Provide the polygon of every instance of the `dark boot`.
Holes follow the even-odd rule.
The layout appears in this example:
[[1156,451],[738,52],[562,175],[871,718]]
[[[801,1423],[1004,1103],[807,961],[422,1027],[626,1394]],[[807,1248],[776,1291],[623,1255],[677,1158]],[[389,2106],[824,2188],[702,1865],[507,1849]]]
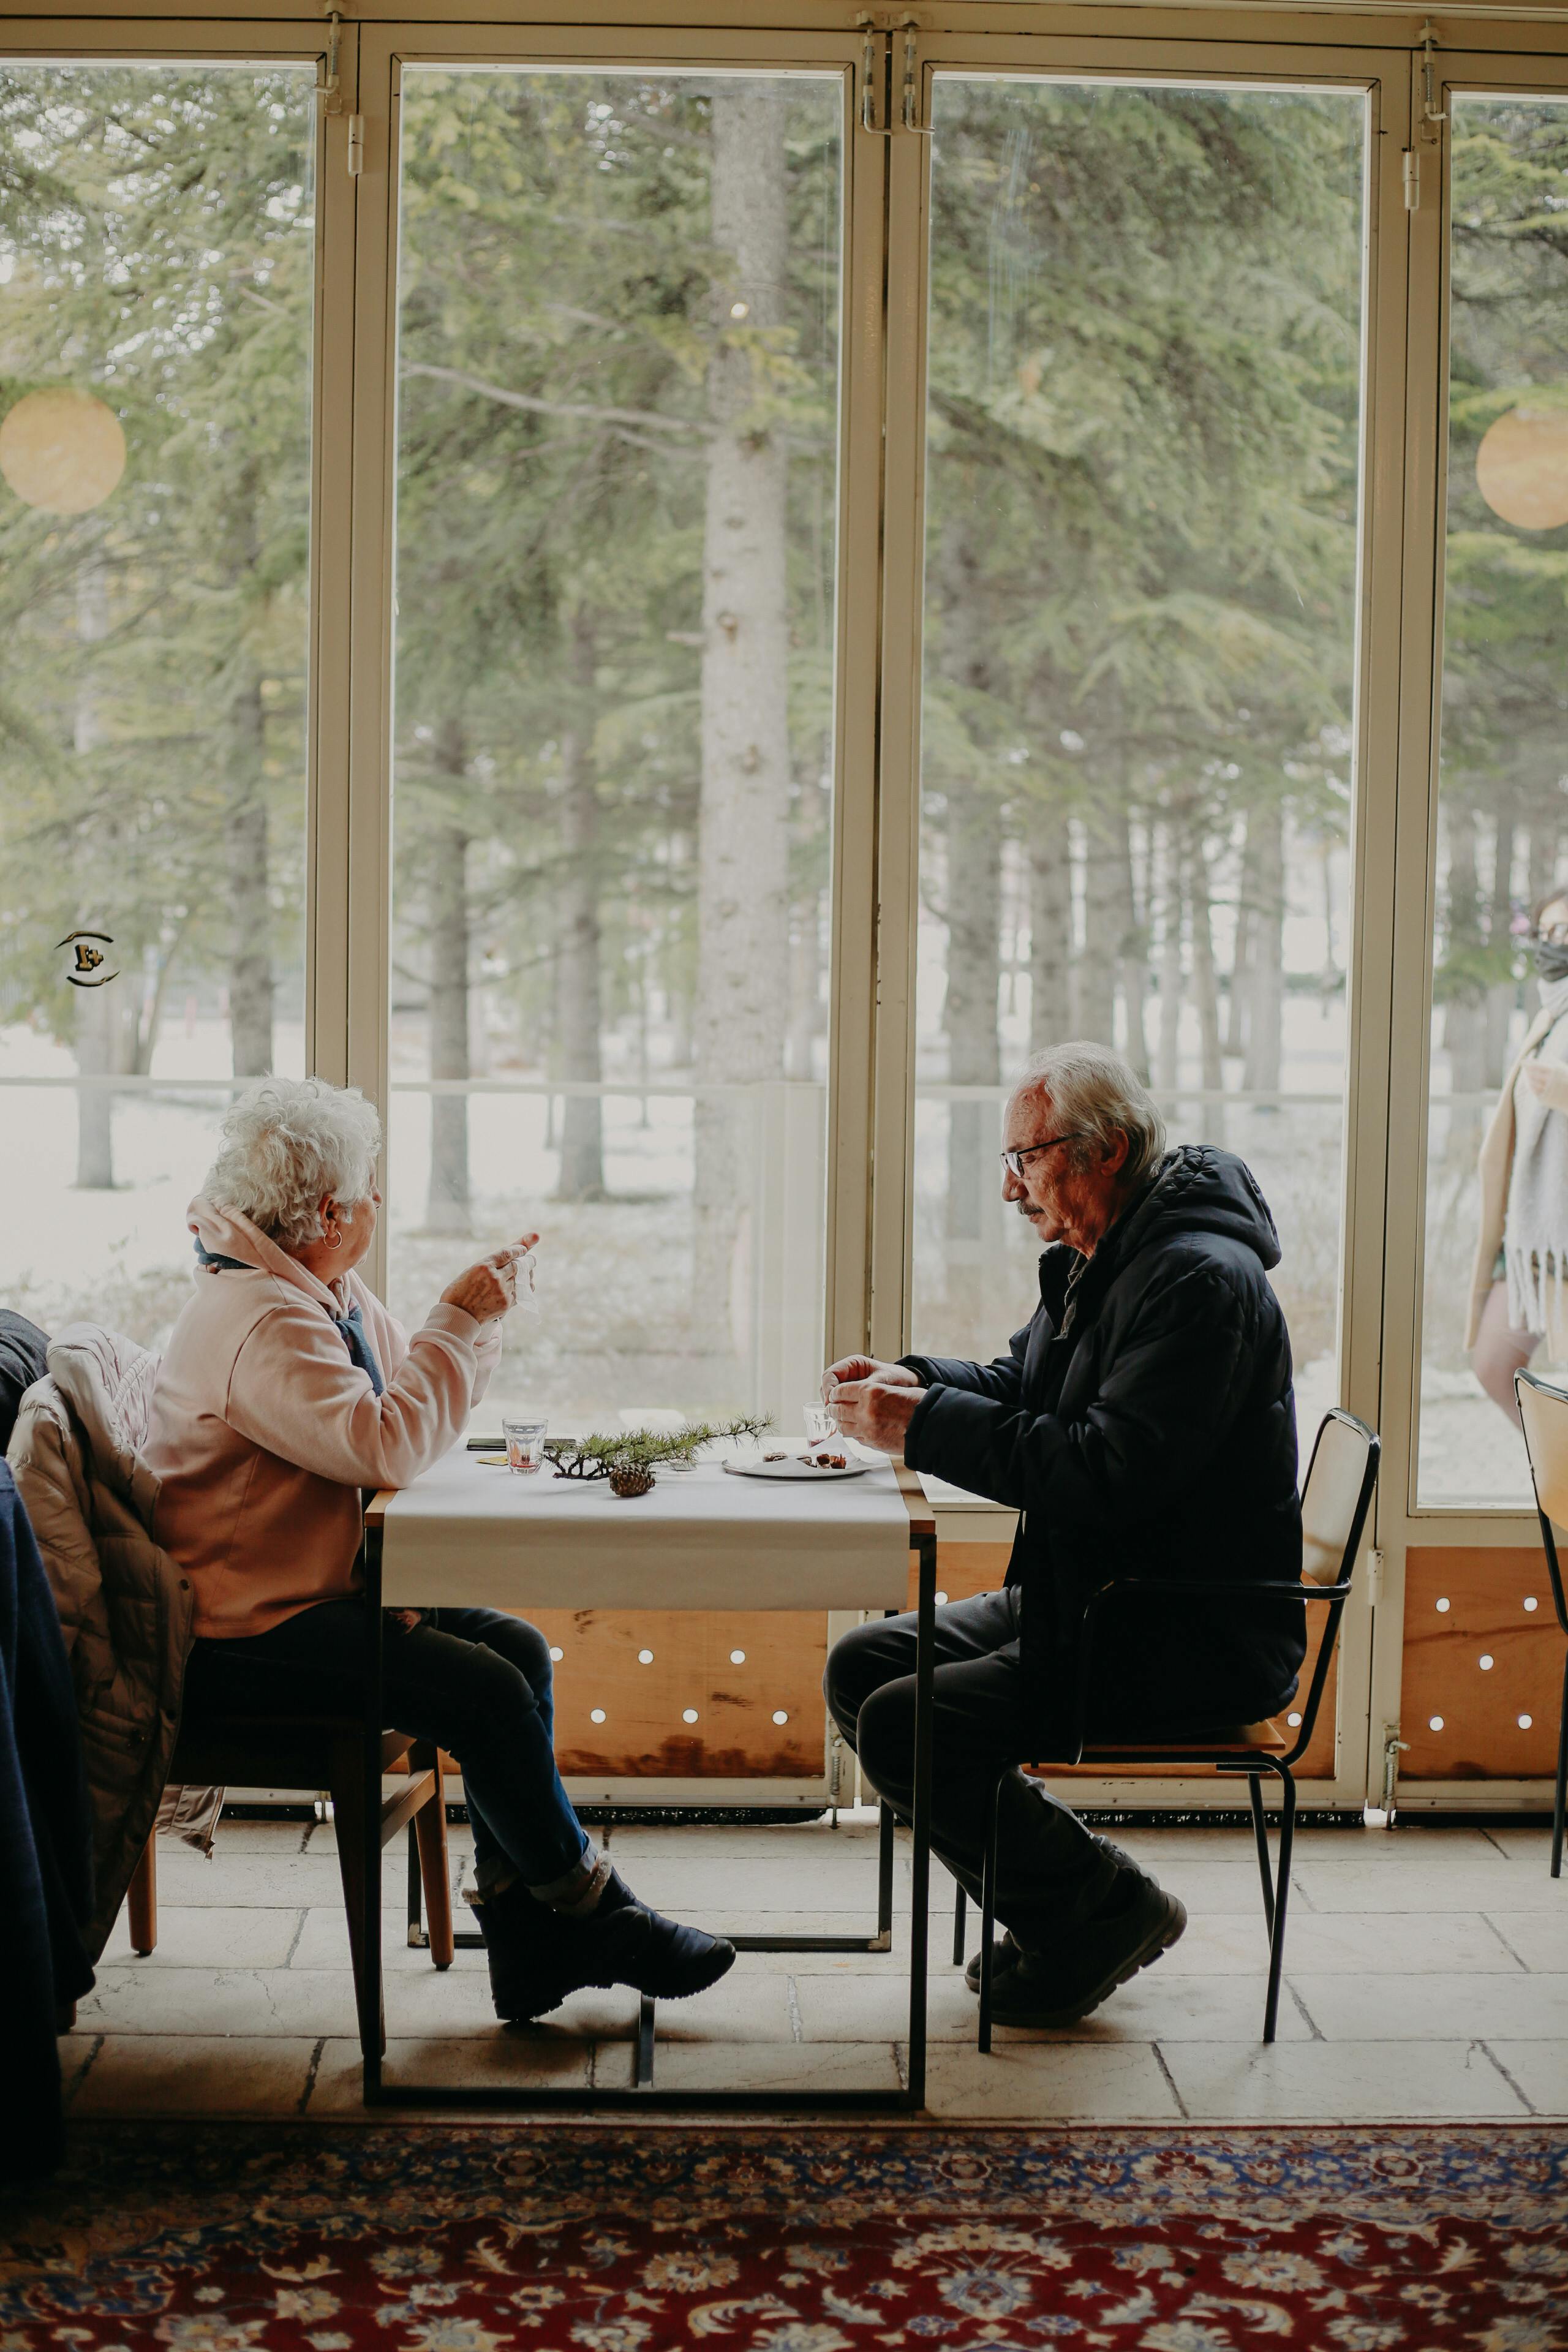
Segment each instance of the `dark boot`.
[[1141,1874],[1122,1874],[1108,1899],[1090,1919],[1074,1926],[1059,1948],[1048,1952],[1022,1948],[1014,1965],[993,1979],[991,2014],[994,2024],[1030,2027],[1060,2026],[1075,2022],[1097,2008],[1112,1991],[1175,1943],[1185,1929],[1186,1913],[1180,1901]]
[[535,2018],[560,2005],[574,1990],[622,1984],[664,2000],[689,1997],[719,1980],[734,1962],[734,1948],[725,1940],[669,1920],[639,1902],[613,1870],[593,1914],[577,1918],[541,1905],[520,1881],[473,1906],[486,1942],[492,1993],[498,2015],[512,2022]]
[[577,1985],[559,1932],[560,1916],[537,1901],[520,1880],[499,1893],[470,1902],[476,1924],[484,1937],[492,1998],[498,2016],[507,2021],[527,2021],[558,2006]]
[[643,1993],[667,2000],[689,1997],[710,1987],[729,1971],[736,1956],[733,1945],[700,1929],[676,1923],[639,1901],[614,1869],[595,1910],[585,1920],[564,1919],[571,1938],[568,1948],[594,1971],[581,1981],[600,1986],[626,1984]]
[[[1116,1865],[1120,1872],[1130,1873],[1152,1887],[1155,1883],[1127,1853],[1106,1837],[1096,1834],[1093,1842]],[[1022,1956],[1023,1948],[1008,1929],[994,1946],[994,1980],[1005,1970],[1012,1968]],[[969,1960],[965,1972],[965,1980],[970,1990],[977,1995],[980,1988],[981,1956],[978,1952]]]

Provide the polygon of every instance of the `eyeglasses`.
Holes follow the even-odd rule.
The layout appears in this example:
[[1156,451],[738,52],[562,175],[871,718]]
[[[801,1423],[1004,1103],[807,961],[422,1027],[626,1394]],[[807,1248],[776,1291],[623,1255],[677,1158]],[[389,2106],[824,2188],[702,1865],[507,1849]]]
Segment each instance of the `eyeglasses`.
[[1036,1157],[1068,1140],[1075,1139],[1084,1131],[1069,1131],[1029,1147],[1003,1150],[1000,1155],[1004,1167],[1016,1179],[1022,1181],[1025,1163]]

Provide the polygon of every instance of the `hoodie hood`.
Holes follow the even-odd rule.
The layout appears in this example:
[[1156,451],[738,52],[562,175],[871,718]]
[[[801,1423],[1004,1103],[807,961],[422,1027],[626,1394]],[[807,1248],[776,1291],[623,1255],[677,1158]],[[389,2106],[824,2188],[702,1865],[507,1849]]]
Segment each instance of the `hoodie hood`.
[[1110,1236],[1117,1264],[1121,1264],[1157,1235],[1203,1231],[1250,1247],[1267,1271],[1278,1265],[1282,1255],[1277,1229],[1267,1202],[1250,1170],[1237,1155],[1207,1144],[1184,1144],[1166,1153],[1150,1185]]
[[[232,1258],[298,1288],[336,1318],[342,1313],[342,1302],[333,1291],[259,1230],[242,1212],[216,1205],[202,1194],[194,1198],[187,1210],[187,1225],[205,1251],[214,1255]],[[217,1278],[206,1273],[197,1263],[195,1277],[199,1280]]]

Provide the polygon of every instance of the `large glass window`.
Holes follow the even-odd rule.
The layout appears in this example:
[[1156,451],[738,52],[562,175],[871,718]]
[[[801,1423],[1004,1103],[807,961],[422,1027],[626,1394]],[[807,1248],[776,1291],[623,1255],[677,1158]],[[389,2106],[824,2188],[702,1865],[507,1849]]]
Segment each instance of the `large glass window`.
[[1000,1199],[1000,1115],[1008,1087],[1032,1049],[1077,1035],[1115,1045],[1154,1087],[1176,1139],[1222,1143],[1249,1160],[1277,1217],[1303,1424],[1336,1394],[1361,398],[1365,99],[1363,93],[940,77],[934,90],[914,1256],[916,1343],[987,1355],[1031,1309],[1033,1236]]
[[184,1300],[191,1261],[184,1210],[211,1156],[213,1123],[234,1076],[303,1069],[307,614],[314,253],[315,73],[310,67],[47,65],[0,62],[0,1297],[51,1329],[79,1315],[156,1340]]
[[390,1288],[395,1307],[415,1316],[478,1244],[540,1227],[549,1312],[514,1328],[487,1417],[509,1396],[583,1416],[647,1407],[791,1409],[815,1390],[821,1347],[843,83],[841,76],[412,68],[403,74],[399,291]]
[[[1509,1407],[1512,1369],[1530,1355],[1561,1367],[1568,1356],[1559,1290],[1568,1249],[1568,1071],[1554,1100],[1551,1075],[1568,1062],[1568,1027],[1550,1021],[1565,992],[1547,978],[1545,1002],[1530,937],[1532,913],[1568,874],[1568,638],[1563,614],[1568,574],[1568,247],[1557,225],[1568,209],[1568,100],[1456,94],[1450,100],[1449,446],[1418,1499],[1427,1504],[1527,1505],[1531,1497],[1522,1440]],[[1493,1178],[1482,1193],[1477,1157],[1506,1083],[1514,1133],[1493,1135]],[[1528,1039],[1537,1075],[1512,1067]],[[1505,1278],[1505,1213],[1513,1280]]]

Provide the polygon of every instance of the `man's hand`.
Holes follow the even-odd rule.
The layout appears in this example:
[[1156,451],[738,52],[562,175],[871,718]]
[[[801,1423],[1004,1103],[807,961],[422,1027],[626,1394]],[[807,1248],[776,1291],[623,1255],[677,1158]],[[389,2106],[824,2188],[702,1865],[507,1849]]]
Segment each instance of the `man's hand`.
[[516,1305],[518,1297],[517,1270],[519,1258],[534,1246],[540,1237],[535,1233],[522,1236],[515,1244],[494,1252],[457,1276],[441,1294],[442,1302],[453,1304],[480,1321],[500,1319]]
[[852,1355],[839,1360],[826,1369],[822,1377],[821,1394],[826,1402],[837,1404],[837,1390],[844,1383],[858,1383],[873,1380],[889,1386],[906,1386],[918,1389],[920,1384],[914,1373],[901,1364],[882,1362],[862,1355]]
[[[901,1454],[910,1421],[925,1391],[906,1367],[871,1367],[872,1377],[840,1382],[830,1393],[839,1430],[849,1438],[884,1454]],[[889,1371],[894,1375],[891,1379],[881,1377]]]
[[1568,1065],[1537,1060],[1526,1064],[1523,1075],[1527,1084],[1547,1108],[1559,1112],[1568,1112]]

